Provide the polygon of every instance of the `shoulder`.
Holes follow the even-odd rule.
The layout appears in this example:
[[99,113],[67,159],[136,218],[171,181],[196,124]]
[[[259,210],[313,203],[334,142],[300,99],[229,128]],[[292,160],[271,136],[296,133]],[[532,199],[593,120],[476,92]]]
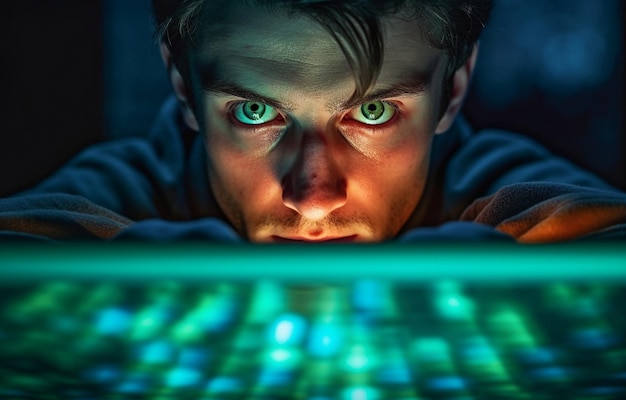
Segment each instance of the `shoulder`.
[[615,190],[600,178],[569,161],[552,153],[539,143],[523,135],[508,131],[491,129],[474,132],[466,138],[458,149],[449,159],[446,168],[446,187],[454,194],[460,194],[469,191],[475,196],[491,194],[504,186],[521,182],[549,182],[571,184],[586,187],[610,190]]

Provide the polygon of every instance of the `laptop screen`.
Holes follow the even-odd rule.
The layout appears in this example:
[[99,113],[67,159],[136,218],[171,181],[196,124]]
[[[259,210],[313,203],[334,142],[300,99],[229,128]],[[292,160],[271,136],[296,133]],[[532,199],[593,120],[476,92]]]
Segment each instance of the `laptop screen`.
[[401,399],[621,398],[626,395],[626,320],[622,309],[626,301],[625,249],[613,245],[579,246],[479,246],[434,244],[426,246],[275,246],[159,245],[27,247],[4,248],[0,257],[0,397],[15,398],[112,399],[142,398],[237,399]]

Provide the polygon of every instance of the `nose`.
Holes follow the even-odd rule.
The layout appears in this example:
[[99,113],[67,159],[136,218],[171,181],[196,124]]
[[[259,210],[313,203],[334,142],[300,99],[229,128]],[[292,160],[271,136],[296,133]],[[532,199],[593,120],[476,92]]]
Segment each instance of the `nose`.
[[347,183],[341,169],[336,163],[330,151],[329,144],[324,137],[313,134],[303,134],[298,151],[298,155],[284,177],[282,183],[284,205],[296,211],[305,218],[311,220],[320,220],[345,204],[347,199]]

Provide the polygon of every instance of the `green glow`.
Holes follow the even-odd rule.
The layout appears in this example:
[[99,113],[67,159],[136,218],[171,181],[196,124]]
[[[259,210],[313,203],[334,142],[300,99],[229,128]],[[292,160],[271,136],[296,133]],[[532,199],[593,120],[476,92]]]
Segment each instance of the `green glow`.
[[263,279],[256,284],[252,295],[253,297],[249,311],[246,320],[251,323],[262,323],[267,322],[284,310],[286,301],[284,289],[278,282],[267,279]]
[[450,359],[449,354],[449,347],[447,342],[443,338],[434,337],[430,338],[419,338],[414,340],[411,349],[411,353],[414,358],[422,362],[443,362],[448,363]]
[[155,325],[155,321],[153,318],[149,317],[142,318],[144,319],[139,320],[138,325],[142,328],[149,328]]
[[302,360],[302,350],[294,347],[275,347],[277,348],[272,348],[267,351],[265,357],[265,365],[269,367],[284,369],[292,369],[299,365]]
[[380,399],[380,394],[378,390],[374,388],[366,386],[356,386],[345,389],[342,394],[342,400],[375,400]]
[[180,323],[174,326],[173,331],[173,335],[175,340],[179,342],[192,342],[201,339],[203,333],[199,326],[193,321],[187,321],[185,320]]
[[199,278],[208,279],[257,281],[261,279],[277,279],[285,281],[307,281],[342,282],[359,279],[401,280],[405,282],[431,281],[442,278],[468,281],[491,282],[566,280],[626,281],[626,275],[626,247],[621,244],[586,244],[551,246],[432,244],[427,246],[418,244],[410,245],[393,244],[383,245],[230,245],[206,243],[202,244],[150,245],[126,244],[112,245],[81,245],[61,247],[14,245],[0,249],[0,283],[30,279],[50,280],[67,278],[96,280],[119,279],[142,281],[146,278],[194,280]]
[[462,363],[468,367],[468,372],[478,380],[483,381],[504,381],[509,380],[509,376],[504,366],[495,351],[484,338],[476,338],[471,346],[471,352],[464,352],[461,358]]
[[497,339],[501,344],[510,348],[520,349],[532,347],[536,345],[536,341],[526,324],[521,312],[511,308],[507,308],[494,313],[488,317],[487,322],[489,328]]
[[291,358],[291,354],[288,350],[284,349],[277,349],[273,351],[272,351],[270,355],[273,361],[278,362],[282,362],[290,359]]
[[437,302],[437,308],[439,313],[443,318],[450,319],[471,319],[474,315],[474,305],[472,301],[463,295],[458,294],[456,295],[445,295],[440,297]]
[[353,369],[355,370],[359,370],[364,368],[368,365],[369,361],[365,354],[360,353],[358,354],[352,354],[348,357],[347,362],[348,366]]
[[[2,388],[29,386],[49,394],[53,385],[37,387],[37,380],[57,380],[56,372],[27,377],[41,365],[53,371],[82,373],[93,360],[104,360],[106,368],[120,367],[125,375],[116,377],[117,371],[96,371],[99,384],[117,383],[135,374],[154,382],[153,398],[188,398],[175,392],[190,389],[189,398],[204,398],[194,391],[202,391],[210,398],[258,398],[308,398],[316,395],[347,399],[418,399],[430,395],[420,391],[420,384],[435,378],[434,390],[447,390],[453,399],[488,398],[552,398],[547,392],[573,387],[579,383],[621,374],[626,354],[622,341],[624,320],[621,312],[624,284],[551,283],[527,286],[539,299],[521,296],[515,284],[485,286],[456,281],[413,285],[385,283],[373,294],[393,297],[370,303],[387,310],[387,303],[398,308],[398,318],[383,318],[353,307],[354,282],[328,287],[325,282],[287,284],[269,278],[261,282],[236,284],[207,280],[188,285],[170,285],[157,280],[144,280],[140,285],[121,282],[115,291],[98,282],[84,284],[56,282],[14,285],[0,303],[0,324],[4,342],[0,349],[0,358],[19,368],[2,376]],[[131,335],[108,336],[97,330],[98,316],[109,312],[127,319],[132,325]],[[446,321],[435,307],[457,311],[475,302],[477,325]],[[217,335],[207,326],[220,325],[226,310],[234,310],[234,322]],[[249,322],[249,307],[259,307],[259,319]],[[559,325],[555,336],[551,324],[552,314]],[[585,311],[581,319],[576,309],[582,302]],[[417,300],[418,306],[405,313],[406,299],[412,308]],[[545,299],[562,301],[556,306]],[[309,341],[320,343],[319,347],[309,346]],[[324,346],[333,348],[325,354]]]
[[345,361],[346,366],[351,370],[355,372],[361,371],[372,370],[375,366],[375,358],[373,355],[372,350],[360,344],[351,346],[348,352]]
[[164,317],[160,315],[155,309],[149,308],[144,310],[135,318],[133,326],[131,330],[131,338],[138,340],[142,340],[150,338],[159,333],[165,324]]

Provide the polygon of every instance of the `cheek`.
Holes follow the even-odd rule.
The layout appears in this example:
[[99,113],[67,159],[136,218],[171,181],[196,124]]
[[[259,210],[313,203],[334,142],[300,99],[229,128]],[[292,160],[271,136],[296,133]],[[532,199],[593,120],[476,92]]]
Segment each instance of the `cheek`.
[[414,183],[422,181],[425,177],[427,173],[432,135],[428,123],[420,121],[416,123],[404,125],[398,139],[382,154],[379,163],[389,184],[400,187],[404,186],[408,191]]
[[409,217],[419,202],[422,195],[428,173],[430,150],[432,135],[426,130],[421,130],[414,126],[409,135],[394,148],[380,164],[378,182],[380,201],[385,202],[389,213],[386,217],[391,234],[396,234]]
[[231,187],[235,190],[241,191],[245,186],[243,185],[248,179],[250,175],[245,172],[249,172],[250,162],[249,157],[243,155],[249,153],[245,142],[240,135],[235,135],[231,127],[224,116],[219,113],[216,109],[211,109],[209,115],[204,119],[203,129],[209,172],[212,178],[211,184],[219,183],[219,185],[226,188]]
[[223,124],[215,123],[206,125],[205,143],[207,154],[209,181],[216,200],[224,213],[239,232],[245,233],[248,226],[263,215],[265,210],[273,208],[279,203],[282,197],[274,169],[274,161],[271,157],[251,155],[246,149],[242,149],[242,145]]
[[407,147],[403,149],[404,150],[388,161],[387,166],[383,171],[381,175],[381,179],[386,188],[387,195],[392,197],[391,202],[397,204],[401,202],[406,204],[415,206],[419,200],[427,176],[429,156],[429,152],[419,147]]
[[[206,142],[208,158],[208,168],[211,185],[217,197],[227,195],[231,198],[231,202],[235,201],[240,205],[250,203],[250,198],[255,198],[259,197],[258,188],[260,183],[264,183],[268,181],[268,176],[266,166],[250,158],[243,155],[232,147],[218,139],[207,138]],[[212,135],[220,133],[214,131]]]

